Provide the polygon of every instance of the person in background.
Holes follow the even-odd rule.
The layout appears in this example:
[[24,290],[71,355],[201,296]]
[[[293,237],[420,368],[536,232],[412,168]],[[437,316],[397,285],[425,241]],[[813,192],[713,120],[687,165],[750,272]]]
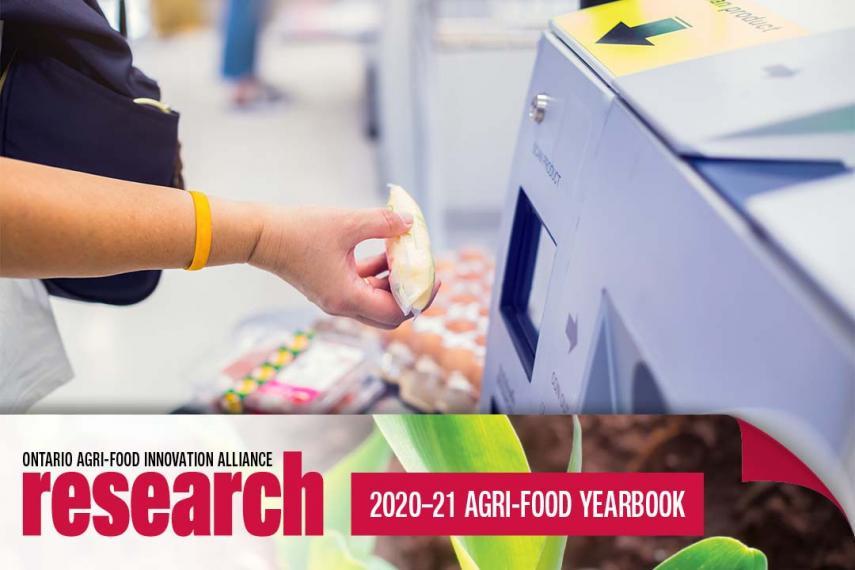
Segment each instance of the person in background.
[[225,7],[222,73],[227,80],[233,83],[232,102],[236,107],[245,108],[260,102],[278,101],[282,96],[280,92],[260,79],[258,75],[257,67],[259,36],[263,18],[269,9],[267,0],[227,0]]

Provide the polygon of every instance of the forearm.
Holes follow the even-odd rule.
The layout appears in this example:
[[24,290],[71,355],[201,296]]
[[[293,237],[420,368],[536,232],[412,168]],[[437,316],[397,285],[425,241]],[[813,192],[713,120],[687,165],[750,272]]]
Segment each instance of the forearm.
[[[192,260],[195,243],[195,214],[189,193],[174,189],[128,182],[0,158],[0,276],[33,278],[99,276],[143,269],[185,268]],[[217,265],[246,262],[257,243],[262,225],[255,205],[211,199],[213,232],[212,247],[208,265]]]

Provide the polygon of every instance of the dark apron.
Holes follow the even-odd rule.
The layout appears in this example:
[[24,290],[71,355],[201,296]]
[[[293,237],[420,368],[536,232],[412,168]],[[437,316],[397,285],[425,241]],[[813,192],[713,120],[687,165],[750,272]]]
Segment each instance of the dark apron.
[[[160,100],[160,91],[156,83],[133,66],[130,49],[122,35],[111,28],[95,0],[1,0],[0,17],[4,22],[1,64],[7,75],[0,96],[0,156],[130,181],[166,186],[181,186],[178,164],[178,114],[134,101],[139,99]],[[152,293],[159,281],[160,271],[148,270],[106,277],[49,279],[44,282],[50,294],[77,300],[123,305],[139,302]]]

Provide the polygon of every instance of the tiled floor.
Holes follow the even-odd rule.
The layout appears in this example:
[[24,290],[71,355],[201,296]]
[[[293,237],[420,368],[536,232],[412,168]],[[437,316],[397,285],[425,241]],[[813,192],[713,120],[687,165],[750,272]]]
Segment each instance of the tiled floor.
[[[360,46],[343,43],[284,44],[268,37],[263,50],[263,69],[269,80],[288,92],[289,102],[275,107],[251,112],[231,110],[217,75],[219,40],[213,32],[201,32],[164,41],[147,40],[135,46],[137,65],[162,83],[164,100],[182,113],[181,132],[188,185],[224,197],[291,204],[309,203],[344,206],[371,206],[382,202],[375,176],[373,149],[361,132],[363,62]],[[32,411],[166,412],[188,399],[198,362],[224,339],[236,322],[256,312],[275,308],[304,308],[308,302],[285,282],[248,267],[223,267],[192,274],[179,271],[167,272],[153,297],[127,309],[54,300],[55,314],[77,377],[35,406]]]

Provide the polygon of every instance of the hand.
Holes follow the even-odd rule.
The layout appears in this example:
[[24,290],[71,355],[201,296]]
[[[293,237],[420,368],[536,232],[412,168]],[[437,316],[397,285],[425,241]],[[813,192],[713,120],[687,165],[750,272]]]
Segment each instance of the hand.
[[366,239],[395,237],[406,232],[413,223],[412,216],[404,217],[385,208],[350,210],[330,208],[301,207],[268,211],[256,246],[249,259],[250,264],[274,273],[297,288],[311,301],[330,314],[350,317],[372,326],[389,329],[396,327],[409,316],[402,313],[389,290],[388,278],[377,277],[389,269],[385,253],[357,262],[354,253],[355,247]]

